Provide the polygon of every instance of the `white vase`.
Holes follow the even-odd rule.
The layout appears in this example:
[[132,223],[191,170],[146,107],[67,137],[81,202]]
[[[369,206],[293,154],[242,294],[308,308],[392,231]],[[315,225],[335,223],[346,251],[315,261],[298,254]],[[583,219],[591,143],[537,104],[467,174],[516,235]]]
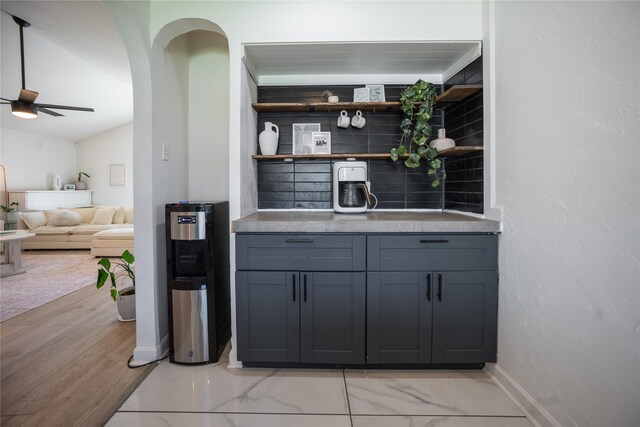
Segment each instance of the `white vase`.
[[455,146],[454,140],[446,137],[446,130],[442,128],[438,130],[438,138],[430,142],[429,146],[436,149],[438,151],[440,151],[451,148]]
[[62,180],[59,174],[56,174],[53,179],[53,189],[54,191],[58,191],[61,189],[62,185]]
[[[277,152],[279,133],[279,127],[271,122],[265,122],[265,130],[262,131],[259,136],[259,142],[260,148],[262,155],[275,155]],[[272,129],[275,128],[275,131]]]

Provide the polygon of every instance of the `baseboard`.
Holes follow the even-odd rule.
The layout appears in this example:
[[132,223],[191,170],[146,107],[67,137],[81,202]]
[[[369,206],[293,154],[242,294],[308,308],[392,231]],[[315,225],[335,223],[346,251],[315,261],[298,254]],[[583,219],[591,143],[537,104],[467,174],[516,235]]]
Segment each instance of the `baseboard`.
[[158,346],[156,347],[145,346],[147,347],[136,346],[134,351],[133,358],[130,363],[131,366],[140,366],[164,358],[169,352],[169,344],[168,335],[165,335]]
[[562,427],[562,425],[551,416],[525,389],[512,378],[499,366],[495,364],[487,364],[485,370],[490,374],[493,381],[514,401],[527,416],[529,420],[537,427]]

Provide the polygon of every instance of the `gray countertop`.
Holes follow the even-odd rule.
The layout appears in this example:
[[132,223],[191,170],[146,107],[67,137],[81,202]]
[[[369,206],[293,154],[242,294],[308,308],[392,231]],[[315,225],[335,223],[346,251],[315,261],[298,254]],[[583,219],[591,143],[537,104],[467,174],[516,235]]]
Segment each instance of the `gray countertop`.
[[337,214],[331,211],[312,211],[308,212],[298,211],[260,211],[246,216],[233,222],[233,231],[237,233],[263,233],[280,232],[303,233],[336,232],[355,233],[396,232],[438,232],[443,233],[456,232],[500,232],[500,222],[464,215],[445,212],[380,211],[363,214]]

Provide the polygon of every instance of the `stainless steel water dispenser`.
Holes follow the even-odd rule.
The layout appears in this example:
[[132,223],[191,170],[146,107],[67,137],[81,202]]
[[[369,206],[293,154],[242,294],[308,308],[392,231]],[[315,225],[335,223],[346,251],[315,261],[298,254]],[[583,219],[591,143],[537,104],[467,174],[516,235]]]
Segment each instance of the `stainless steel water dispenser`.
[[167,248],[167,269],[169,317],[170,361],[174,363],[195,364],[217,362],[230,336],[229,261],[229,231],[228,202],[212,202],[210,203],[189,203],[167,204],[165,208]]

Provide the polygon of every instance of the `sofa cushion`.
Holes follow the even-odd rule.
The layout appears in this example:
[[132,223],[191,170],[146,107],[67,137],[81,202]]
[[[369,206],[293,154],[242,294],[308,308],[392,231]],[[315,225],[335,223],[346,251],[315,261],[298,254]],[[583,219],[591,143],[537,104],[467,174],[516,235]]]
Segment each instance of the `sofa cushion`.
[[96,209],[96,207],[87,207],[83,208],[76,208],[68,209],[74,212],[76,212],[80,214],[82,218],[82,223],[86,223],[87,224],[91,223],[95,215]]
[[125,210],[124,206],[120,206],[116,208],[112,221],[113,224],[120,224],[124,223],[125,215]]
[[133,207],[131,206],[126,206],[125,209],[125,214],[124,223],[128,223],[133,224],[134,222],[134,216]]
[[84,234],[88,235],[92,235],[100,231],[118,228],[132,228],[134,224],[115,224],[99,225],[85,224],[81,224],[81,225],[73,227],[72,234],[77,235]]
[[115,208],[105,208],[98,207],[96,210],[95,215],[93,219],[90,224],[93,225],[107,225],[111,224],[115,213]]
[[42,225],[31,230],[37,235],[63,235],[70,234],[74,231],[77,226],[56,226]]
[[134,228],[115,228],[98,232],[93,235],[94,239],[105,240],[132,240],[134,237]]
[[20,218],[24,221],[28,228],[32,230],[38,227],[42,226],[46,226],[47,222],[47,218],[44,212],[39,211],[37,212],[24,212],[20,213]]
[[82,217],[79,213],[68,210],[56,210],[50,218],[47,224],[49,226],[73,226],[81,224]]

